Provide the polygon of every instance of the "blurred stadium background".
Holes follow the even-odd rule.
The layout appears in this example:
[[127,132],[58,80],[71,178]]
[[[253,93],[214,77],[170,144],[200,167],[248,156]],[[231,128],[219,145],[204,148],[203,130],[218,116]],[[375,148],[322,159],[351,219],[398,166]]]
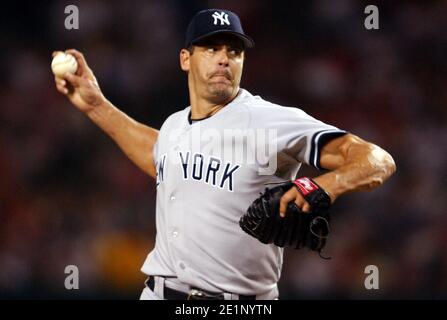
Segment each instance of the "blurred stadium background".
[[[97,1],[66,1],[12,2],[2,5],[0,40],[3,48],[0,52],[0,298],[135,299],[139,297],[145,277],[139,270],[146,255],[152,249],[155,236],[155,182],[137,169],[103,133],[56,91],[50,68],[52,50],[76,48],[84,53],[106,96],[122,110],[143,123],[159,128],[168,115],[188,105],[186,76],[179,69],[178,56],[187,22],[197,10],[212,7],[226,8],[239,13],[247,33],[255,39],[256,49],[248,51],[242,85],[253,93],[284,105],[297,106],[314,116],[382,146],[394,156],[399,171],[381,188],[369,193],[348,195],[339,199],[335,206],[332,238],[326,252],[333,259],[327,262],[306,251],[287,251],[280,287],[281,299],[447,299],[447,243],[446,186],[447,122],[446,1],[382,1],[330,0],[273,2],[249,0],[239,1]],[[380,30],[367,31],[363,25],[366,4],[376,4],[380,11]],[[380,268],[380,290],[365,290],[363,283],[365,266],[373,264]],[[64,288],[64,267],[77,264],[80,271],[80,289],[69,291]],[[80,11],[80,30],[64,29],[64,6],[76,4]],[[317,174],[307,167],[303,173]]]

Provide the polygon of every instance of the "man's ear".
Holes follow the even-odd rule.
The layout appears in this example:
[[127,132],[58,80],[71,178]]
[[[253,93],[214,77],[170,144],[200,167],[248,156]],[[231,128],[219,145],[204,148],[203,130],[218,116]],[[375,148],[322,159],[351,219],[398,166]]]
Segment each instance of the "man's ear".
[[180,59],[180,65],[182,70],[186,72],[188,72],[190,69],[190,52],[186,49],[181,49],[179,57]]

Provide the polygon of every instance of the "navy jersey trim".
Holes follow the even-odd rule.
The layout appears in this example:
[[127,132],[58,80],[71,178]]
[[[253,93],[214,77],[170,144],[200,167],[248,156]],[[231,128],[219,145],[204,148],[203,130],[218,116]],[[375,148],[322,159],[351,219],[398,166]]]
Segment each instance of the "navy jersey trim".
[[312,137],[311,142],[311,149],[309,159],[309,164],[318,169],[321,170],[324,169],[320,167],[320,153],[325,144],[334,139],[347,134],[347,132],[342,130],[336,129],[330,129],[328,130],[324,130],[316,132]]
[[209,118],[212,116],[203,117],[205,118],[196,119],[192,119],[191,115],[191,111],[189,111],[188,116],[188,123],[191,125],[196,122],[204,120]]

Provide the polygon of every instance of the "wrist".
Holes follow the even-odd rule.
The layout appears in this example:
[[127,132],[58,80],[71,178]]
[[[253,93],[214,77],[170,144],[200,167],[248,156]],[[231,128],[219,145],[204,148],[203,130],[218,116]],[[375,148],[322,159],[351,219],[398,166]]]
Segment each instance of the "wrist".
[[103,98],[103,99],[94,105],[88,110],[84,113],[93,121],[96,122],[96,121],[106,117],[112,112],[113,108],[112,109],[112,104],[105,98]]
[[307,202],[313,212],[320,212],[329,208],[333,202],[333,200],[330,195],[318,182],[311,178],[307,177],[303,177],[295,180],[293,182],[296,187],[298,191]]
[[335,202],[335,201],[341,193],[341,192],[336,184],[331,181],[330,177],[325,177],[327,176],[324,175],[313,178],[313,179],[329,196],[331,200],[331,204]]

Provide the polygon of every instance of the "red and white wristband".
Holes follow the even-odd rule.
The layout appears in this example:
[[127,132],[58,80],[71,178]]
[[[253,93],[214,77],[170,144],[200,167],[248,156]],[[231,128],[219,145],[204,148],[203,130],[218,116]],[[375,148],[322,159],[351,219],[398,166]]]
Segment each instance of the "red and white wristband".
[[331,200],[329,194],[322,188],[312,179],[308,177],[302,177],[293,181],[294,185],[300,193],[309,204],[313,212],[319,212],[323,210],[327,210],[331,205]]

